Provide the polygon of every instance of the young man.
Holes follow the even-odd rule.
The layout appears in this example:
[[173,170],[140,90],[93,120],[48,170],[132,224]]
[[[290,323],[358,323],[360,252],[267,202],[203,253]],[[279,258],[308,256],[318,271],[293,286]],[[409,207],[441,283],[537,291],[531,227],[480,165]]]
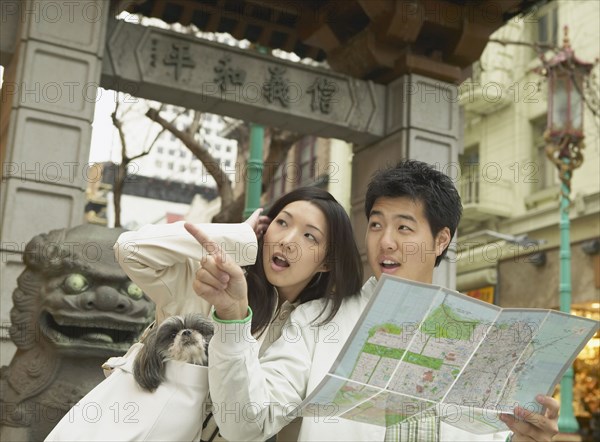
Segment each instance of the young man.
[[[377,280],[384,273],[426,283],[432,283],[434,267],[438,266],[445,255],[458,226],[462,210],[460,197],[450,178],[425,163],[414,161],[402,161],[395,167],[379,171],[370,181],[366,195],[365,210],[368,220],[366,242],[368,262]],[[540,395],[537,400],[548,408],[544,416],[528,413],[519,406],[516,410],[519,420],[507,415],[502,415],[502,419],[514,433],[513,440],[550,440],[557,431],[558,403],[550,397]],[[385,440],[407,440],[411,431],[421,431],[425,436],[429,428],[421,428],[417,425],[399,425],[387,431]],[[442,424],[441,431],[441,440],[466,440],[468,435]]]
[[[209,382],[217,420],[224,438],[235,440],[263,440],[278,432],[291,421],[286,415],[311,392],[326,375],[374,290],[378,278],[385,273],[427,283],[432,283],[434,267],[440,263],[456,230],[461,214],[460,198],[450,179],[424,163],[404,160],[395,167],[378,172],[369,184],[366,197],[365,210],[369,221],[366,236],[368,261],[375,275],[365,283],[360,294],[345,301],[332,322],[333,328],[315,327],[314,319],[322,311],[322,302],[316,301],[298,306],[292,313],[286,327],[292,335],[285,335],[271,346],[259,361],[249,330],[251,314],[246,317],[232,316],[215,304],[216,331],[209,347]],[[313,416],[302,420],[299,435],[293,435],[294,440],[408,440],[430,440],[431,432],[426,435],[413,427],[402,427],[389,429],[328,416]],[[229,307],[233,301],[240,304],[232,311],[247,312],[247,294],[239,288],[244,286],[241,274],[234,263],[221,260],[211,260],[203,262],[204,270],[195,283],[196,293],[200,296],[213,295],[217,289]],[[515,411],[518,419],[504,415],[503,420],[514,433],[512,441],[549,440],[557,431],[558,403],[550,397],[535,398],[547,408],[545,415],[529,413],[518,407]],[[444,441],[478,441],[505,440],[506,434],[476,436],[443,424],[433,431]],[[218,251],[217,244],[206,245],[211,240],[193,228],[189,231],[206,247]],[[228,281],[226,288],[213,281]]]

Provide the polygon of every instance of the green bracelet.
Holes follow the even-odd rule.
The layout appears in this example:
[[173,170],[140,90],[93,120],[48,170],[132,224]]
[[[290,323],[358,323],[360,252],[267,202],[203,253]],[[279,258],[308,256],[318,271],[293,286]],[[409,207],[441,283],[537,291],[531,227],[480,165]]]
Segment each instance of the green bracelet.
[[213,311],[213,320],[218,323],[229,324],[235,323],[244,324],[250,322],[252,318],[253,314],[252,310],[249,305],[248,308],[248,312],[247,316],[243,319],[239,320],[224,320],[217,317],[216,312],[217,311]]

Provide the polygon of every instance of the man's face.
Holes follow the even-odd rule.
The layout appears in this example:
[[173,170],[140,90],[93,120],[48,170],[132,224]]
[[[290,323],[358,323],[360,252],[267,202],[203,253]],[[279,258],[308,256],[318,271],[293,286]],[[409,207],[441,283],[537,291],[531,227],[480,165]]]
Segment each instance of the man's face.
[[440,255],[451,240],[449,228],[444,227],[434,239],[429,224],[425,216],[423,204],[419,201],[414,201],[407,197],[380,197],[375,201],[369,217],[366,238],[367,255],[369,263],[377,280],[384,273],[420,282],[431,283],[436,257]]

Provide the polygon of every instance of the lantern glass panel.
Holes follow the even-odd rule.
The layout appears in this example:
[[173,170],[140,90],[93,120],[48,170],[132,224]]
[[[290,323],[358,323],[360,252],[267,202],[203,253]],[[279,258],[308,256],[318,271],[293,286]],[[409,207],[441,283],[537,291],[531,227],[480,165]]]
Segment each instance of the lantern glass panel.
[[583,110],[583,101],[581,93],[581,84],[578,80],[577,84],[573,84],[571,92],[571,126],[574,131],[581,133],[583,130],[583,120],[582,116]]
[[564,76],[556,76],[554,79],[554,88],[552,91],[552,110],[551,131],[556,132],[565,130],[567,126],[568,110],[568,96],[567,83],[568,79]]

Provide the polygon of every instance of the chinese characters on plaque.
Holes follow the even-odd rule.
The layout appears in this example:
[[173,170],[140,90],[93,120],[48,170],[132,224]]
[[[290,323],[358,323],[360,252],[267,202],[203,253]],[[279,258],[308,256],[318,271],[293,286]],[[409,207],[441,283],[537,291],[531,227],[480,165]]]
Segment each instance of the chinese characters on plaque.
[[[301,90],[310,95],[310,109],[313,113],[317,111],[323,114],[330,114],[333,105],[336,101],[334,98],[339,89],[336,82],[322,76],[316,76],[311,84],[301,85]],[[286,75],[287,68],[282,66],[272,66],[268,67],[269,76],[262,83],[262,96],[268,103],[277,103],[285,108],[289,107],[292,102],[290,95],[290,82]],[[221,91],[224,92],[231,88],[243,86],[246,80],[247,74],[246,70],[234,65],[234,61],[230,55],[223,55],[213,68],[215,75],[213,80]],[[172,43],[163,59],[163,66],[174,66],[174,81],[180,81],[184,69],[189,68],[193,70],[196,66],[196,62],[192,58],[190,44],[183,42]],[[158,45],[156,39],[152,39],[150,50],[150,66],[156,67],[158,56]]]

